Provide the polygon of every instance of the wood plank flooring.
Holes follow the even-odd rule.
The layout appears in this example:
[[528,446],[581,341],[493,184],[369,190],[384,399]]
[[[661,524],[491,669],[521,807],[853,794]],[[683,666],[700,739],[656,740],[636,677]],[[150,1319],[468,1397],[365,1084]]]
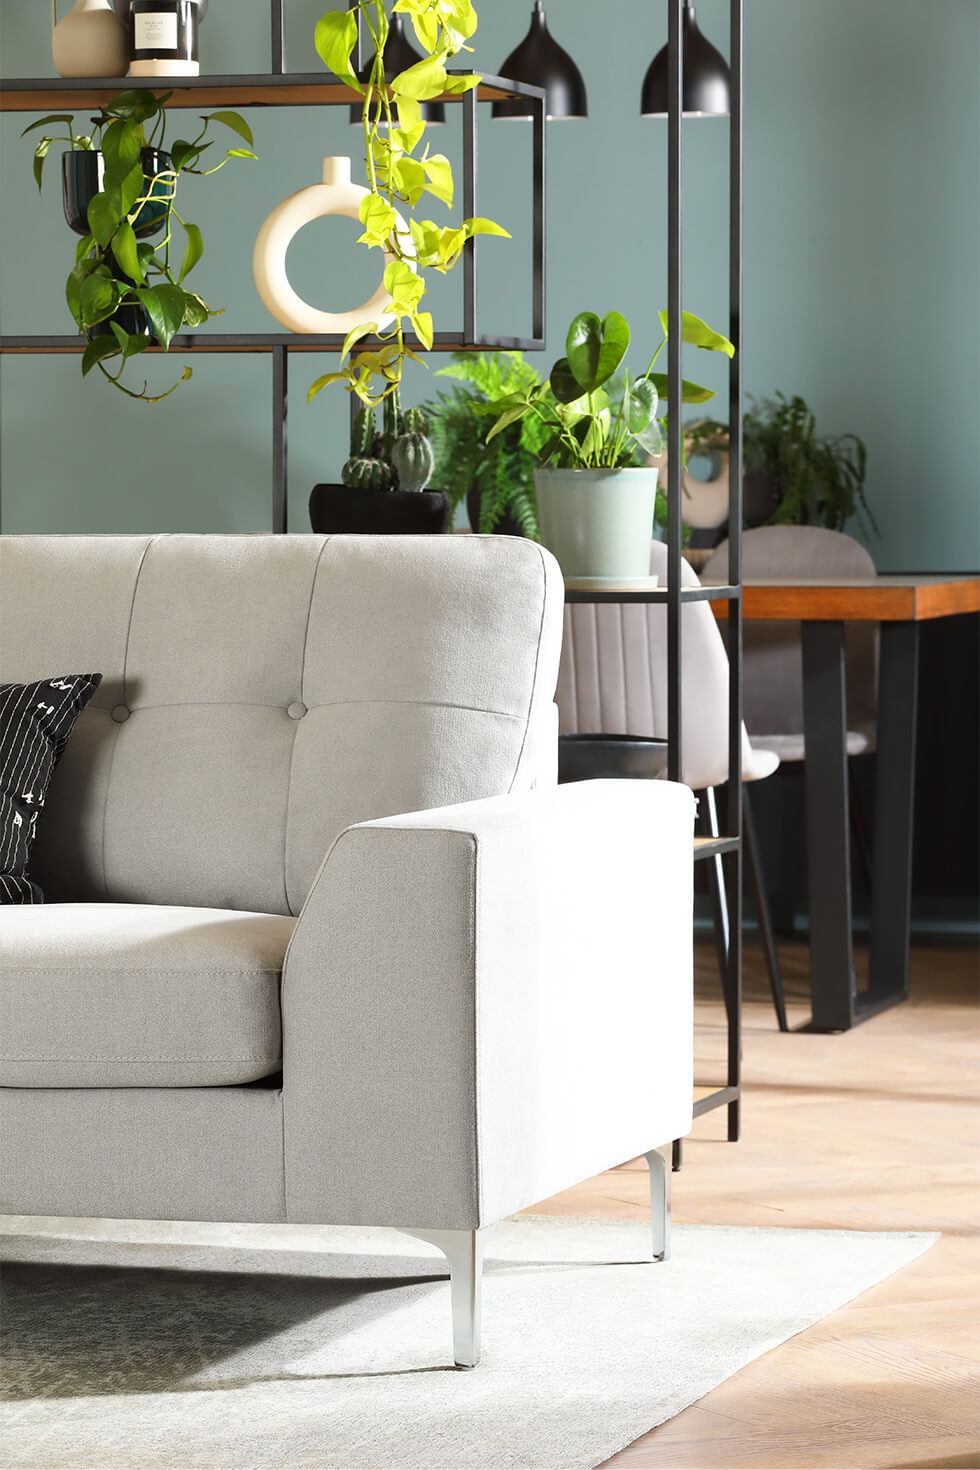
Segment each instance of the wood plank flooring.
[[[977,952],[957,947],[915,950],[911,1001],[844,1035],[778,1034],[759,953],[748,944],[743,1141],[723,1143],[724,1111],[701,1118],[685,1148],[684,1169],[674,1177],[674,1217],[679,1222],[943,1231],[943,1238],[916,1263],[727,1381],[697,1404],[607,1462],[624,1470],[733,1470],[888,1467],[892,1470],[980,1470],[980,1089],[978,1085]],[[648,1211],[646,1166],[639,1160],[536,1206],[534,1211],[628,1219]],[[710,946],[701,945],[698,958],[698,1082],[722,1081],[723,1017]],[[792,1026],[805,1020],[806,952],[801,946],[782,946]]]

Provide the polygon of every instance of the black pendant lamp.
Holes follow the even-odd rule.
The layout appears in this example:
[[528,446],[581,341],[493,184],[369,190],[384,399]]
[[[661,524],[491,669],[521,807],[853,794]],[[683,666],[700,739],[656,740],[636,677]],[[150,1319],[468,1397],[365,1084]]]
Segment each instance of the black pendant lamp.
[[[688,116],[727,116],[730,111],[730,69],[723,56],[706,38],[697,24],[694,7],[689,0],[685,0],[683,15],[683,113]],[[641,112],[642,116],[666,116],[668,111],[669,55],[668,46],[664,46],[653,59],[647,72],[642,89]]]
[[[384,53],[385,77],[388,81],[424,58],[411,44],[405,30],[405,18],[402,13],[391,15]],[[445,106],[441,101],[421,102],[421,116],[428,126],[445,124]],[[355,125],[362,125],[363,111],[360,103],[354,103],[350,109],[350,122]],[[359,80],[365,84],[370,80],[374,58],[372,57],[358,73]]]
[[[549,120],[586,118],[588,114],[586,89],[582,75],[570,55],[554,40],[548,29],[542,0],[535,0],[528,35],[501,65],[500,76],[546,89],[546,114]],[[533,115],[527,99],[514,98],[495,102],[492,107],[492,118],[497,119],[529,119]]]

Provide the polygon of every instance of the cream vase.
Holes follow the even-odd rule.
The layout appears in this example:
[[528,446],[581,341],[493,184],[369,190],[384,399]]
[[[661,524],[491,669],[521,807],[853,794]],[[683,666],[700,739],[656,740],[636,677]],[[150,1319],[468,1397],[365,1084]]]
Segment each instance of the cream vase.
[[[322,311],[305,302],[291,286],[286,271],[286,256],[290,243],[301,228],[318,218],[337,215],[359,220],[360,204],[370,191],[351,181],[351,160],[347,157],[332,157],[323,160],[323,183],[300,190],[277,205],[261,227],[253,252],[253,274],[258,293],[270,313],[286,328],[296,333],[344,335],[364,322],[375,322],[380,329],[388,326],[394,318],[384,309],[390,303],[390,295],[382,283],[371,298],[360,307],[342,314]],[[398,215],[396,227],[403,239],[403,249],[407,255],[414,255],[404,220]],[[386,266],[395,258],[386,252],[384,258]],[[415,270],[412,259],[407,262]]]
[[591,470],[539,469],[534,473],[542,542],[558,559],[565,577],[631,579],[650,577],[650,545],[653,534],[658,472],[653,466],[636,468]]
[[116,14],[110,0],[76,0],[72,9],[59,21],[57,11],[57,0],[51,0],[52,20],[52,51],[54,66],[60,76],[78,78],[125,77],[129,63],[128,29]]

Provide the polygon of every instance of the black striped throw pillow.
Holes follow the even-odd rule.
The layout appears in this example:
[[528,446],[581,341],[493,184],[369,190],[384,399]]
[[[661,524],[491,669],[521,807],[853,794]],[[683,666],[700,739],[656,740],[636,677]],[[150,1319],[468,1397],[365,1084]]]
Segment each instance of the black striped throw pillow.
[[30,849],[54,769],[66,746],[78,716],[101,684],[101,673],[59,677],[24,685],[0,684],[0,904],[43,904],[45,895],[27,876]]

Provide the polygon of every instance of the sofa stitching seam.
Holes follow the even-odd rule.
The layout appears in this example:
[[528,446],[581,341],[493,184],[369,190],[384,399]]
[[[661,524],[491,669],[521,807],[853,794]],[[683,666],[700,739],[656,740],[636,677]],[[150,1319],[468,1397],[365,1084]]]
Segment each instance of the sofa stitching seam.
[[[299,733],[299,721],[295,721],[287,777],[284,819],[283,862],[282,872],[284,905],[287,913],[292,913],[289,895],[287,874],[288,868],[291,798],[296,745]],[[320,568],[323,557],[331,538],[327,536],[316,558],[310,588],[301,655],[299,675],[299,697],[305,706],[306,688],[306,664],[313,605],[318,582]]]
[[[134,578],[123,653],[122,684],[122,704],[127,705],[128,691],[127,679],[129,652],[136,600],[141,576],[148,553],[159,537],[150,536],[143,548]],[[107,901],[109,897],[107,862],[107,826],[113,768],[122,726],[114,722],[115,732],[106,775],[106,786],[102,817],[102,848],[103,890]]]
[[535,545],[542,573],[541,592],[541,607],[534,669],[524,722],[524,733],[510,785],[508,789],[508,794],[513,792],[518,778],[527,745],[535,699],[537,693],[543,631],[548,602],[548,585],[547,568],[540,546]]

